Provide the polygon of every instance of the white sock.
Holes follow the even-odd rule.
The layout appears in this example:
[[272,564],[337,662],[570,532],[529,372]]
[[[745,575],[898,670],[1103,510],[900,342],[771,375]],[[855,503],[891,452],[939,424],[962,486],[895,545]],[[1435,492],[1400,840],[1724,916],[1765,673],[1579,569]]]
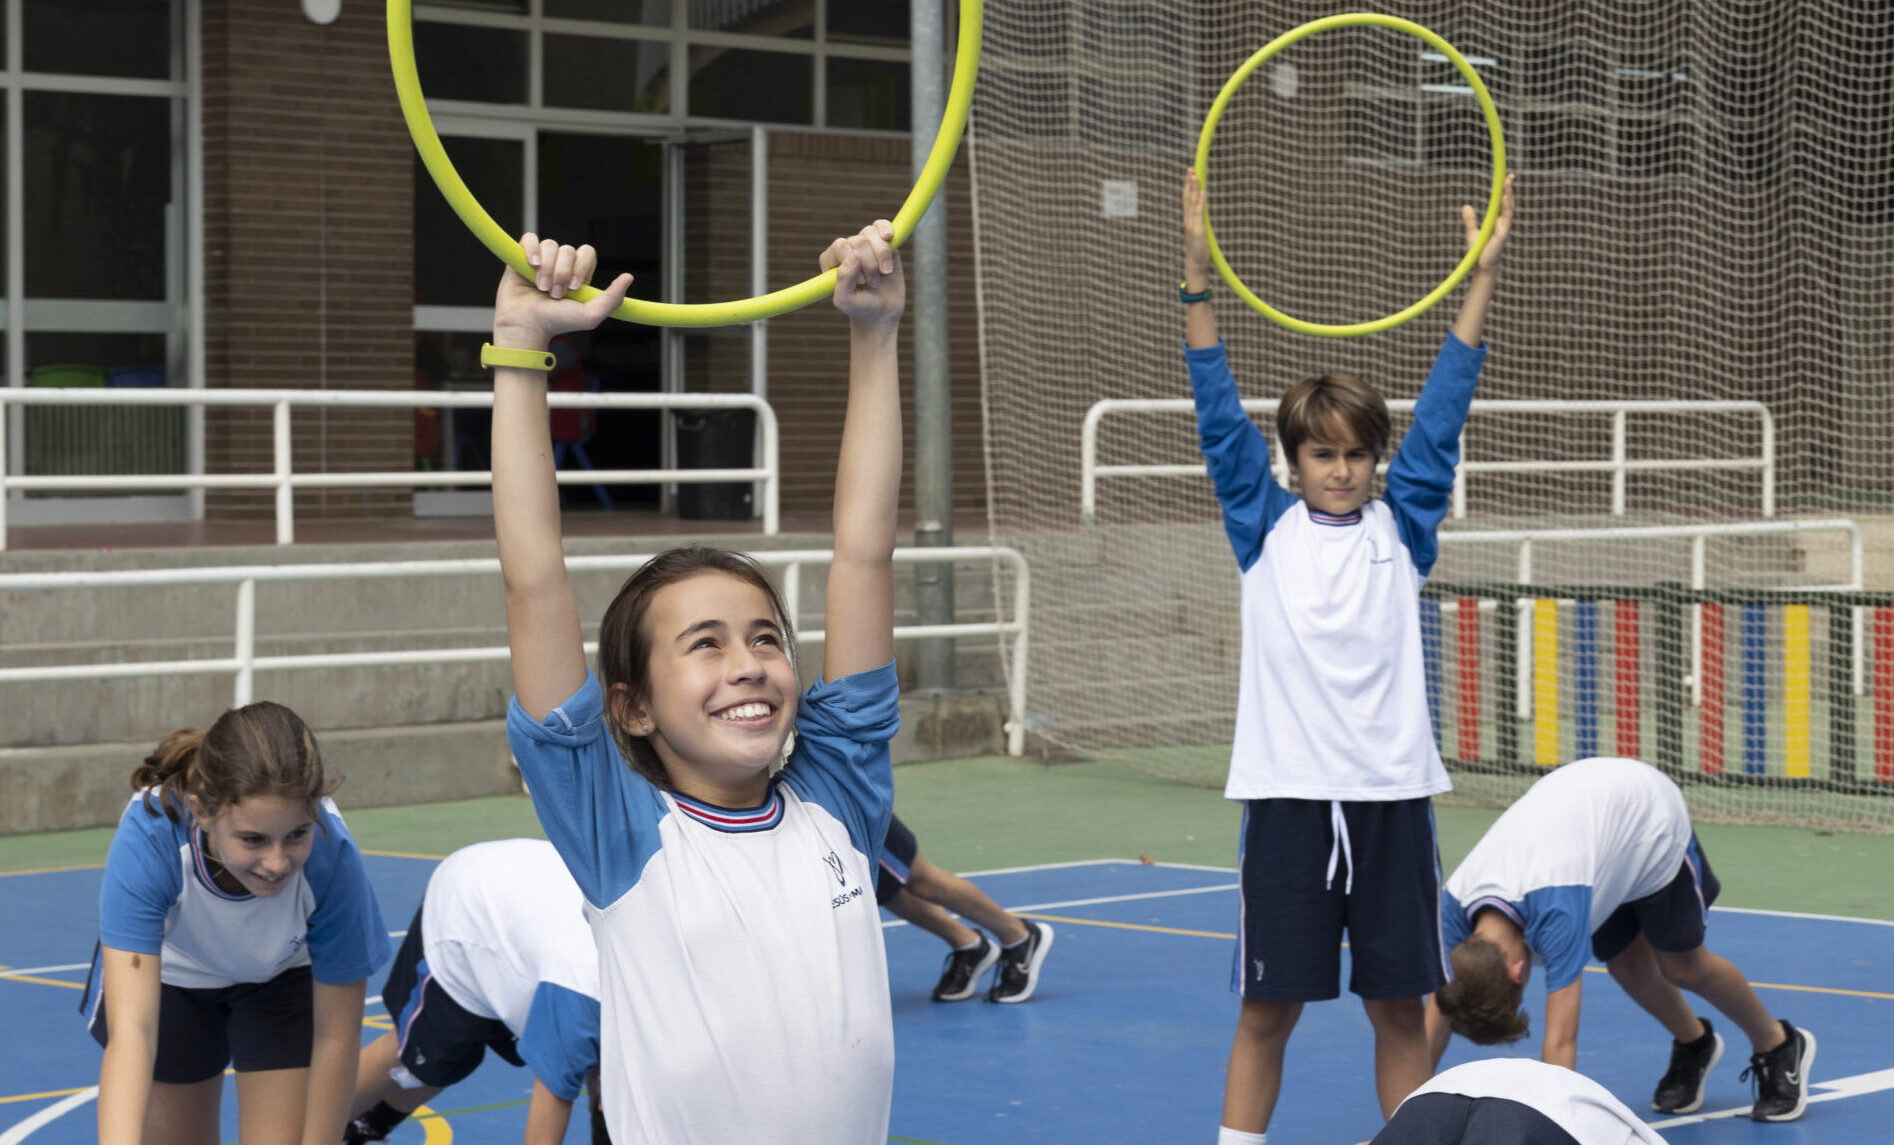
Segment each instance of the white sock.
[[956,953],[972,951],[980,948],[985,940],[983,936],[976,933],[975,939],[971,942],[963,946],[956,946],[952,948]]
[[1266,1133],[1249,1133],[1221,1125],[1216,1145],[1266,1145]]

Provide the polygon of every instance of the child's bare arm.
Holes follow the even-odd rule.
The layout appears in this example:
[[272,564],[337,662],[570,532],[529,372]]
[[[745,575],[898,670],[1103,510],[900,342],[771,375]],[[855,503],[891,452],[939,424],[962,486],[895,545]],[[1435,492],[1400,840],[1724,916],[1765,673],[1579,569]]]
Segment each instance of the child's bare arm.
[[852,236],[837,239],[821,256],[821,266],[838,270],[833,304],[851,321],[849,391],[836,478],[833,517],[835,555],[828,579],[823,677],[832,680],[885,665],[893,658],[893,553],[902,464],[898,331],[904,304],[904,272],[890,223],[882,219]]
[[[563,563],[559,505],[546,402],[546,374],[535,370],[501,367],[495,370],[491,447],[495,525],[505,587],[508,631],[515,690],[525,711],[537,721],[584,684],[586,671],[579,619]],[[496,295],[493,344],[506,349],[545,350],[555,334],[595,327],[621,302],[632,278],[625,273],[584,305],[565,297],[566,291],[588,282],[596,267],[596,254],[590,246],[575,248],[526,234],[521,245],[539,273],[531,283],[509,269],[504,273]]]
[[1582,989],[1582,976],[1570,984],[1547,995],[1541,1060],[1549,1064],[1560,1065],[1570,1069],[1576,1069],[1577,1047]]
[[[1498,271],[1504,246],[1509,235],[1514,213],[1514,176],[1509,174],[1505,178],[1500,215],[1474,270],[1469,276],[1469,287],[1453,326],[1454,335],[1468,347],[1479,347],[1482,341],[1484,321],[1495,290]],[[1479,217],[1470,205],[1462,205],[1461,214],[1469,248],[1476,239],[1481,226]]]
[[[1184,288],[1193,293],[1205,291],[1211,284],[1213,268],[1209,254],[1206,230],[1206,194],[1193,169],[1187,172],[1182,194],[1185,255]],[[1219,335],[1213,308],[1207,300],[1188,305],[1186,312],[1186,345],[1191,348],[1205,348],[1218,344]]]

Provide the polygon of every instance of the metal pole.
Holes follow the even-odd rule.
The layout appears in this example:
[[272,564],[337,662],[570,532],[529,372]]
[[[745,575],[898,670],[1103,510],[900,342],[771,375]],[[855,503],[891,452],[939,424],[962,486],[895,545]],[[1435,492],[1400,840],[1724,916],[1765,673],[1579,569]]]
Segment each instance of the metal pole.
[[[947,332],[947,229],[944,191],[916,226],[906,250],[909,302],[914,331],[915,483],[915,543],[917,547],[953,546],[951,445],[952,421]],[[912,170],[918,178],[927,158],[926,142],[937,136],[945,109],[945,42],[942,0],[910,0]],[[916,568],[919,620],[922,625],[954,623],[953,565],[929,562]],[[954,642],[950,637],[921,640],[917,655],[916,682],[921,689],[946,689],[954,687]]]

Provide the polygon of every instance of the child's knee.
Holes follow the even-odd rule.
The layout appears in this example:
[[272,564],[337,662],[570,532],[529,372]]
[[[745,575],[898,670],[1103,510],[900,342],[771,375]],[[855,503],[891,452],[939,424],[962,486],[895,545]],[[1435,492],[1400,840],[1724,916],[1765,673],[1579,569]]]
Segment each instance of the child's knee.
[[1300,1015],[1301,1005],[1297,1003],[1283,1003],[1245,998],[1240,1012],[1237,1036],[1256,1044],[1280,1044],[1286,1042]]
[[1377,1032],[1415,1034],[1425,1030],[1425,998],[1404,998],[1400,999],[1363,999],[1363,1006],[1366,1013]]

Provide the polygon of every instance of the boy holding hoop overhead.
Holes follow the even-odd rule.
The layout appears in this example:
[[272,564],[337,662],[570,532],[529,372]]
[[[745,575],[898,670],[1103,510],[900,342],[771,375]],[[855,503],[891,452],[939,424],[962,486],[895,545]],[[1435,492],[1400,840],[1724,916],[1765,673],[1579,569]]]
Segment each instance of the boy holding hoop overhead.
[[[1482,329],[1514,210],[1510,176],[1496,227],[1480,257],[1458,316],[1434,364],[1379,500],[1368,496],[1391,430],[1384,400],[1370,386],[1347,374],[1330,374],[1297,381],[1283,395],[1277,424],[1301,496],[1276,484],[1264,435],[1243,411],[1209,300],[1212,266],[1205,230],[1205,194],[1193,171],[1184,183],[1186,350],[1203,448],[1241,573],[1241,665],[1236,731],[1225,797],[1245,802],[1241,855],[1241,920],[1232,986],[1243,999],[1229,1064],[1219,1145],[1261,1145],[1279,1094],[1285,1048],[1304,1003],[1338,996],[1343,934],[1352,946],[1351,991],[1360,996],[1374,1030],[1377,1095],[1385,1117],[1432,1071],[1424,1025],[1424,1000],[1446,977],[1438,923],[1439,876],[1430,797],[1451,789],[1436,746],[1426,704],[1418,596],[1437,554],[1436,529],[1448,509],[1461,432],[1484,355]],[[1472,207],[1461,208],[1469,245],[1480,229]]]

